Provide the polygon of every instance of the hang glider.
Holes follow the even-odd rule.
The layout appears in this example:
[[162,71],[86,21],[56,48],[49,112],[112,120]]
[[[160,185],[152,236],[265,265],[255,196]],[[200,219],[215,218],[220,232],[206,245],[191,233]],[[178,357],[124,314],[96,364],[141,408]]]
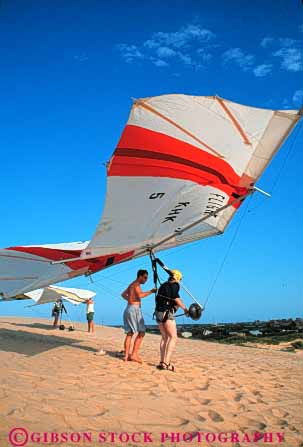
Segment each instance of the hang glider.
[[127,123],[112,157],[107,166],[107,194],[104,212],[91,241],[48,245],[11,247],[0,250],[0,292],[3,298],[7,298],[82,275],[88,275],[108,267],[146,254],[152,249],[162,250],[222,233],[245,198],[254,192],[256,182],[303,114],[295,110],[285,110],[281,111],[257,108],[239,104],[216,96],[192,96],[172,94],[135,100]]
[[24,293],[7,299],[0,299],[0,301],[28,300],[31,299],[36,303],[31,306],[34,306],[54,302],[58,299],[62,299],[67,301],[72,304],[77,305],[84,303],[89,299],[95,296],[96,293],[88,290],[73,288],[68,288],[56,286],[50,286],[45,288],[41,288],[33,291]]

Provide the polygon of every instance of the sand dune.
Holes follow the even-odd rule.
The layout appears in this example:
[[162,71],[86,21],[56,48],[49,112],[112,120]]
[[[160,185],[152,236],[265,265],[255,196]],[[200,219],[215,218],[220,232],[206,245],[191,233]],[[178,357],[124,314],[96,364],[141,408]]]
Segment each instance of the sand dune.
[[[78,325],[75,332],[52,330],[47,320],[27,319],[4,317],[0,320],[0,338],[1,366],[0,411],[1,417],[0,432],[1,446],[9,446],[8,433],[13,427],[24,427],[30,432],[91,432],[92,442],[80,442],[73,444],[67,442],[49,443],[47,445],[142,445],[138,442],[98,442],[99,432],[152,432],[153,443],[143,444],[157,446],[161,445],[160,433],[236,432],[240,434],[258,432],[284,433],[283,447],[303,447],[303,388],[303,357],[292,353],[210,343],[201,341],[180,339],[174,360],[177,372],[160,371],[155,368],[158,358],[159,336],[146,334],[142,353],[145,363],[141,365],[130,362],[125,363],[115,355],[122,348],[123,332],[119,329],[98,326],[95,336],[85,333],[85,325]],[[257,443],[249,443],[242,439],[237,442],[201,442],[195,434],[194,442],[176,442],[176,445],[226,446],[279,445],[275,436],[272,445],[261,440]],[[100,346],[107,351],[107,355],[100,357],[93,355]],[[168,438],[162,445],[174,445]],[[33,442],[29,441],[27,445],[46,445]]]

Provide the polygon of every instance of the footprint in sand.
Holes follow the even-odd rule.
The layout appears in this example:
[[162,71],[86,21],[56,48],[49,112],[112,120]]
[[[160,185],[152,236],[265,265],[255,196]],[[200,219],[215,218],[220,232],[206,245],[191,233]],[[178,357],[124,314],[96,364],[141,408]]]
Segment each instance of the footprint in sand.
[[261,403],[262,404],[267,403],[263,400],[263,396],[262,393],[256,390],[253,390],[252,393],[256,398],[257,399],[257,403]]
[[212,410],[209,410],[208,413],[208,415],[213,422],[223,422],[224,420],[224,418],[218,413]]
[[296,432],[294,433],[299,433],[299,432],[295,426],[291,425],[287,427],[289,428],[288,429],[291,431]]
[[283,420],[278,421],[278,425],[279,425],[281,429],[284,429],[288,427],[288,423],[287,421],[282,419]]
[[13,409],[9,411],[6,415],[9,416],[22,416],[23,412],[24,412],[23,409],[19,408],[15,408],[17,409]]
[[236,411],[247,411],[247,407],[245,405],[241,404],[239,404],[236,409],[238,410]]
[[256,396],[261,396],[261,395],[260,391],[256,390],[252,390],[252,394]]
[[242,393],[236,393],[235,398],[234,396],[234,401],[238,402],[242,399],[243,395]]
[[203,413],[198,413],[197,418],[200,422],[205,422],[206,420],[206,418],[205,418]]
[[211,401],[211,399],[203,399],[199,402],[203,405],[208,405]]
[[272,412],[274,416],[284,418],[288,416],[290,414],[286,411],[278,408],[274,408],[272,411]]
[[108,412],[109,414],[109,410],[106,409],[105,411],[95,414],[95,417],[98,417],[106,415]]
[[168,382],[167,385],[169,391],[172,392],[176,392],[178,389],[179,388],[173,385]]
[[183,419],[181,423],[180,422],[179,427],[182,427],[187,425],[191,422],[190,421],[189,419]]

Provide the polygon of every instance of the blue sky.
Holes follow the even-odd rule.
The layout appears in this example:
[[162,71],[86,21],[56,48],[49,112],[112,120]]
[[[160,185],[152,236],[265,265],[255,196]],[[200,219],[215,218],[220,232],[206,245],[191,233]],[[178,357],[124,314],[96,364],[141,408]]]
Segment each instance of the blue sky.
[[[276,108],[298,108],[303,102],[302,59],[303,9],[300,0],[274,0],[249,2],[217,0],[160,2],[82,1],[4,1],[0,8],[1,47],[0,52],[1,106],[0,115],[1,173],[1,219],[0,246],[23,245],[64,242],[90,239],[100,217],[105,197],[105,170],[102,164],[109,159],[127,119],[132,97],[142,97],[174,92],[199,95],[217,94],[235,101],[261,107]],[[272,198],[268,200],[255,196],[233,221],[224,235],[163,253],[162,258],[169,266],[183,270],[185,284],[204,302],[241,217],[245,213],[240,229],[210,298],[204,321],[232,321],[302,316],[302,257],[303,241],[301,229],[303,214],[300,204],[302,194],[303,130],[297,135],[292,134],[259,182],[260,187],[271,192],[277,179]],[[96,317],[99,322],[120,324],[124,303],[118,294],[133,278],[138,267],[150,267],[146,258],[108,269],[94,276],[91,284],[87,278],[79,278],[64,285],[90,288],[97,292]],[[41,307],[36,311],[25,309],[23,303],[1,304],[1,315],[49,316],[49,307]],[[147,298],[143,305],[146,318],[149,323],[153,307],[152,298]],[[72,318],[84,320],[84,308],[71,309]]]

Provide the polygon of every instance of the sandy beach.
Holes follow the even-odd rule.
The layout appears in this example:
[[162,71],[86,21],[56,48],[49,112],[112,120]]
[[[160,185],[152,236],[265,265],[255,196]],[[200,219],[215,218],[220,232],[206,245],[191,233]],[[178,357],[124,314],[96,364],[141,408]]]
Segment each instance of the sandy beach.
[[[26,445],[155,445],[247,446],[258,445],[279,445],[276,433],[284,433],[283,447],[298,447],[303,445],[303,384],[303,358],[302,354],[218,344],[195,340],[180,339],[174,359],[176,373],[157,370],[159,336],[147,333],[141,353],[145,363],[141,365],[131,362],[124,362],[115,355],[122,347],[124,335],[121,329],[98,326],[94,335],[87,335],[85,324],[77,324],[74,332],[53,330],[49,320],[2,317],[0,321],[0,341],[1,361],[0,380],[1,446],[9,446],[8,434],[13,427],[24,427],[29,433],[56,432],[91,432],[92,441],[67,442],[33,441],[29,439]],[[186,442],[171,438],[161,439],[163,433],[238,433],[240,441],[219,442],[217,438],[212,442],[203,441],[195,434],[194,441]],[[124,441],[99,438],[99,433],[147,432],[152,434],[152,443],[145,439]],[[256,442],[247,442],[243,437],[246,432],[252,436],[253,432],[273,433],[273,443],[266,443],[264,438]],[[93,355],[100,346],[108,352],[105,356]]]

